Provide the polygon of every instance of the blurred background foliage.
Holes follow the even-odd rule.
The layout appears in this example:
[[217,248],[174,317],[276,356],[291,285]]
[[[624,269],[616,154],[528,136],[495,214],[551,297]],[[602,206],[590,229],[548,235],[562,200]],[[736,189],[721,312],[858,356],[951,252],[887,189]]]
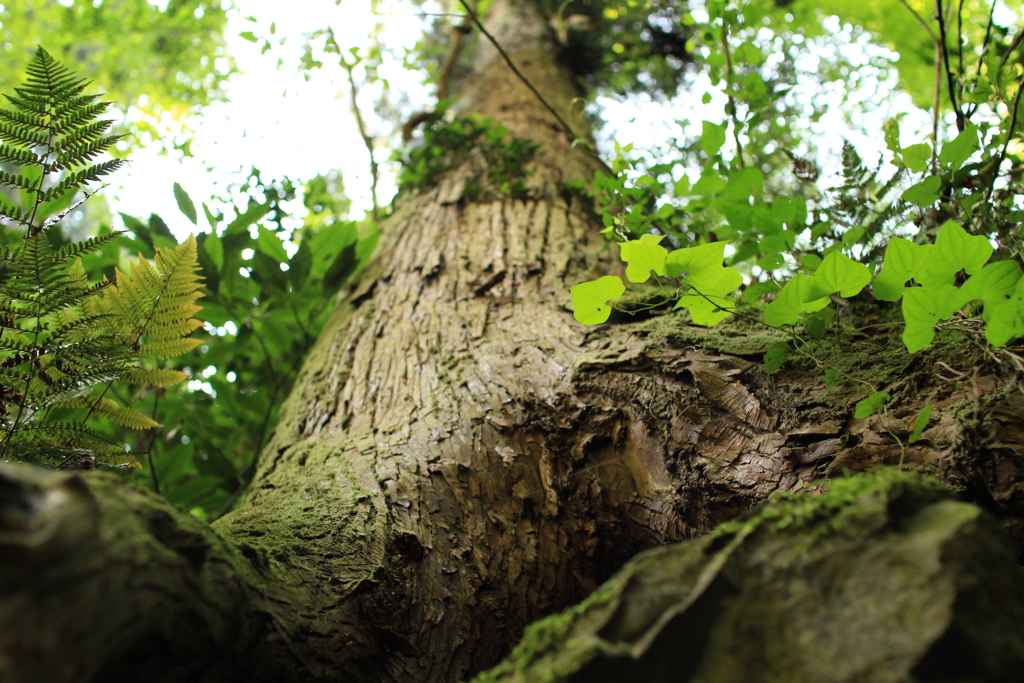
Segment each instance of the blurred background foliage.
[[165,0],[160,4],[142,0],[128,0],[83,2],[71,0],[4,0],[0,14],[0,43],[3,53],[3,65],[0,69],[0,92],[10,92],[17,85],[37,45],[44,45],[55,58],[76,73],[93,81],[105,98],[124,108],[129,104],[180,115],[182,109],[204,105],[217,97],[224,82],[232,70],[231,60],[225,48],[224,30],[228,5],[217,0]]

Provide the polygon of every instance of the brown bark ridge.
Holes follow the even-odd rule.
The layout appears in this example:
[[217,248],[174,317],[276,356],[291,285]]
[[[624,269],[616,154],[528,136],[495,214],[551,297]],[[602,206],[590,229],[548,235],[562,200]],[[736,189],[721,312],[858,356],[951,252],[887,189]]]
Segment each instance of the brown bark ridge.
[[[117,680],[100,673],[133,670],[138,680],[206,680],[455,682],[495,664],[515,643],[528,622],[583,599],[637,551],[704,534],[780,489],[801,492],[817,477],[900,459],[933,470],[1011,521],[1022,516],[1023,397],[1012,374],[966,345],[944,344],[911,357],[871,338],[845,338],[827,358],[864,380],[827,391],[807,362],[771,376],[763,373],[762,354],[774,337],[741,324],[706,330],[688,327],[674,314],[586,329],[571,318],[569,286],[615,270],[614,259],[590,210],[564,184],[591,178],[597,165],[485,44],[474,81],[464,86],[456,111],[493,117],[514,136],[538,142],[525,198],[504,197],[488,181],[487,161],[476,153],[420,191],[399,198],[372,266],[343,297],[304,366],[244,500],[211,531],[145,493],[84,474],[43,484],[5,470],[0,488],[0,543],[6,580],[0,606],[0,673],[6,682]],[[518,67],[563,117],[581,126],[572,76],[558,64],[545,21],[522,4],[495,0],[487,21]],[[852,401],[880,388],[894,395],[886,415],[854,420]],[[937,406],[922,440],[905,450],[908,420],[927,402]],[[41,663],[84,634],[74,670]],[[184,604],[171,634],[153,612]],[[38,610],[31,637],[17,634],[23,611]],[[65,590],[43,612],[40,600],[69,576]],[[52,580],[36,582],[35,569],[53,566]],[[174,634],[208,634],[178,647]],[[80,551],[93,554],[78,574]],[[153,604],[135,595],[148,586]]]

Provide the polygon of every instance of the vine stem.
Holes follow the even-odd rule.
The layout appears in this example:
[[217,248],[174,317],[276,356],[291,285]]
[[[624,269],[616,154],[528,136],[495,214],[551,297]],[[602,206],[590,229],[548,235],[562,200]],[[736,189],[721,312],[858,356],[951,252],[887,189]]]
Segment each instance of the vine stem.
[[[988,204],[994,190],[995,181],[998,177],[998,171],[1006,157],[1009,145],[1014,133],[1018,109],[1024,89],[1024,78],[1018,84],[1018,89],[1014,99],[1010,116],[1010,121],[1006,139],[1003,145],[993,174],[993,178],[987,190],[984,203]],[[1024,35],[1024,30],[1021,34]]]
[[733,136],[736,149],[737,160],[739,168],[745,168],[742,145],[740,139],[740,126],[735,98],[733,94],[733,73],[729,43],[728,23],[723,17],[722,26],[722,43],[726,73],[726,89],[728,93],[728,113],[733,124]]
[[956,119],[958,131],[963,131],[967,125],[962,111],[959,105],[957,95],[953,74],[949,60],[949,51],[946,47],[947,37],[945,22],[945,12],[942,4],[942,0],[936,0],[937,13],[937,19],[939,27],[939,38],[944,66],[951,103]]
[[937,159],[939,117],[941,90],[941,55],[943,51],[943,47],[939,38],[928,24],[914,8],[905,0],[899,0],[926,31],[931,38],[935,48],[935,77],[933,91],[932,126],[933,149],[930,165],[933,171],[936,169]]
[[369,133],[357,101],[358,89],[353,73],[355,65],[350,64],[343,57],[340,61],[342,68],[346,71],[349,84],[350,108],[357,124],[357,128],[369,155],[371,182],[372,215],[375,222],[379,220],[380,209],[378,201],[377,190],[379,179],[379,169],[378,164],[374,158],[374,139]]

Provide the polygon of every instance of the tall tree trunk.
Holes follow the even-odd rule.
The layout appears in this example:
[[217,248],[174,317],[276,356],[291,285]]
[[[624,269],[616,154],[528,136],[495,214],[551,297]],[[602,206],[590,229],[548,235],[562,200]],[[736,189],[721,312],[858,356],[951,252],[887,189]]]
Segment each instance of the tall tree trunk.
[[[590,179],[597,165],[483,39],[474,80],[464,86],[455,111],[492,117],[514,136],[538,142],[525,198],[504,197],[489,183],[487,161],[472,152],[428,189],[402,196],[382,229],[381,246],[372,266],[341,301],[302,370],[244,501],[210,531],[147,494],[91,476],[46,478],[0,470],[0,677],[10,681],[191,680],[457,681],[496,662],[509,651],[528,622],[583,598],[639,550],[703,534],[779,489],[800,490],[822,474],[900,459],[927,465],[1009,514],[1020,516],[1021,395],[986,364],[943,381],[934,374],[938,361],[970,368],[977,355],[879,353],[866,346],[864,365],[887,363],[878,384],[895,395],[890,413],[860,421],[851,416],[856,387],[827,393],[808,366],[767,377],[759,358],[772,338],[759,330],[707,331],[688,328],[670,316],[588,330],[572,321],[568,287],[617,267],[593,214],[565,184]],[[527,5],[494,0],[487,24],[521,71],[557,112],[583,129],[573,77],[560,63],[545,20]],[[934,402],[933,426],[905,453],[895,439],[923,402]]]

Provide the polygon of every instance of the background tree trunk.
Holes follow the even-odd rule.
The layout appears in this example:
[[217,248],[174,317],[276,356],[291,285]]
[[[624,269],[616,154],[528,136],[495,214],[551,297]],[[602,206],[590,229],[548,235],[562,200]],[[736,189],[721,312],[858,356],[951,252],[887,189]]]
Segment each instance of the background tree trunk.
[[[859,361],[894,398],[888,415],[853,420],[851,403],[870,391],[852,386],[826,392],[809,365],[766,377],[760,356],[775,337],[743,323],[711,331],[689,328],[672,315],[591,329],[577,325],[568,307],[570,285],[616,269],[598,220],[565,183],[591,179],[598,163],[578,146],[486,42],[482,42],[474,80],[463,87],[455,111],[492,117],[516,137],[538,142],[525,199],[504,198],[489,183],[487,161],[472,153],[428,190],[402,197],[384,226],[375,263],[342,298],[296,382],[246,498],[210,531],[134,489],[119,493],[103,478],[83,476],[41,484],[7,473],[0,543],[21,553],[13,560],[21,588],[43,591],[66,573],[37,584],[31,566],[71,566],[84,543],[119,567],[146,547],[170,549],[151,558],[157,598],[137,607],[135,589],[96,591],[110,579],[100,560],[68,582],[88,604],[72,615],[53,610],[16,635],[20,608],[8,592],[0,609],[0,671],[11,681],[43,680],[35,660],[63,644],[44,633],[100,633],[89,625],[116,618],[117,627],[70,650],[80,659],[44,680],[75,680],[117,671],[140,680],[248,680],[457,681],[494,664],[514,646],[527,622],[582,599],[639,550],[703,534],[780,489],[799,491],[821,475],[900,459],[929,467],[1013,521],[1020,516],[1021,393],[971,347],[940,347],[911,356],[860,340],[842,340],[850,363]],[[532,8],[495,0],[488,25],[526,77],[585,136],[572,75],[560,65],[546,22]],[[937,406],[923,440],[903,452],[908,419],[929,401]],[[196,600],[180,617],[191,629],[137,617],[184,601]],[[87,525],[69,536],[52,523],[81,498]],[[106,496],[132,498],[136,505],[114,515],[95,502]],[[190,670],[167,668],[187,655],[197,664]],[[82,493],[71,498],[45,492],[65,486]],[[211,635],[185,646],[185,631]],[[24,642],[44,643],[24,656]],[[848,350],[865,343],[862,357]]]

